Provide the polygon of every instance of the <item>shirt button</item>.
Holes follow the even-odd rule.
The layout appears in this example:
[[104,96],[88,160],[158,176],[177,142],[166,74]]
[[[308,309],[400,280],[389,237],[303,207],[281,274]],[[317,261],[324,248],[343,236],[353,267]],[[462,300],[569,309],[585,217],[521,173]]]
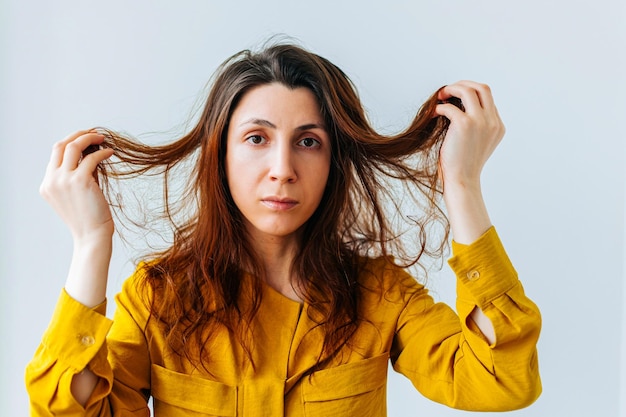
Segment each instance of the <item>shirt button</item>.
[[95,341],[95,340],[92,336],[88,335],[85,335],[80,337],[80,342],[83,346],[87,346],[88,347],[94,345]]
[[468,280],[473,281],[474,281],[480,278],[480,273],[476,270],[472,270],[467,273],[467,276]]

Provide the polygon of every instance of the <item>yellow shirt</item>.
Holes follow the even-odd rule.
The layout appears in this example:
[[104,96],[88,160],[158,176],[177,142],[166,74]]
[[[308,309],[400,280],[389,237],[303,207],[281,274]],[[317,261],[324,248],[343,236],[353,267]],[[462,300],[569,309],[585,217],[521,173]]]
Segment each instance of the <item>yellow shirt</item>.
[[[147,401],[152,396],[155,416],[386,416],[386,382],[389,359],[397,371],[408,377],[422,394],[435,401],[460,409],[502,411],[528,406],[541,392],[536,350],[541,324],[539,309],[526,296],[495,231],[492,227],[479,240],[468,246],[453,243],[453,256],[448,262],[457,275],[457,314],[444,303],[435,303],[425,288],[406,273],[381,259],[368,260],[366,271],[359,277],[362,293],[360,312],[365,319],[350,343],[326,368],[310,373],[319,355],[323,335],[306,314],[307,305],[292,301],[266,285],[260,309],[252,324],[253,339],[252,354],[255,366],[238,367],[243,353],[226,331],[216,334],[209,343],[210,374],[197,369],[168,350],[163,336],[154,320],[148,320],[148,310],[136,291],[137,274],[128,279],[116,299],[118,305],[113,321],[106,318],[104,305],[89,309],[62,293],[52,320],[34,357],[26,371],[26,384],[30,395],[32,416],[149,416]],[[75,401],[70,391],[71,377],[86,367],[101,378],[85,409]],[[475,306],[480,307],[493,323],[497,341],[490,346],[468,316]]]

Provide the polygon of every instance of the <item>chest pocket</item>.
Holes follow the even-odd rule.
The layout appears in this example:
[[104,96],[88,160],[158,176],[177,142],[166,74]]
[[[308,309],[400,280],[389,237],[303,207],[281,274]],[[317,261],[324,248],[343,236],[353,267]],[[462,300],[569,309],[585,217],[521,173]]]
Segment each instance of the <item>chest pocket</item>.
[[178,373],[157,365],[153,364],[151,375],[151,392],[154,399],[154,416],[182,417],[193,416],[235,416],[237,411],[237,388],[204,378]]
[[371,416],[386,416],[386,384],[388,365],[388,354],[383,355],[316,372],[309,377],[304,377],[302,381],[302,393],[305,413],[307,417],[351,415],[364,417]]

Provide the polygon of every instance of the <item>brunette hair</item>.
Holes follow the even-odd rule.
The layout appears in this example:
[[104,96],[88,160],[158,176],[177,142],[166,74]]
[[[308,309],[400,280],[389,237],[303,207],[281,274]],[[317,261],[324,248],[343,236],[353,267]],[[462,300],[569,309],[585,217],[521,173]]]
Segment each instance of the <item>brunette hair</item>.
[[[230,117],[244,94],[258,85],[279,83],[290,88],[307,88],[315,95],[332,144],[330,173],[320,205],[304,226],[301,245],[292,265],[292,272],[307,290],[303,296],[310,306],[307,312],[326,332],[318,363],[326,361],[347,344],[359,324],[359,290],[358,279],[362,257],[395,255],[389,260],[403,267],[418,265],[422,254],[441,255],[447,241],[448,223],[437,202],[441,192],[437,177],[439,148],[448,125],[447,119],[433,116],[437,102],[436,93],[428,99],[403,133],[387,136],[377,133],[368,121],[354,85],[342,70],[324,58],[292,44],[274,44],[258,52],[244,50],[227,59],[218,70],[198,121],[184,136],[166,145],[148,146],[108,130],[105,145],[115,149],[114,158],[101,169],[102,181],[156,172],[164,175],[165,212],[175,230],[171,247],[153,254],[153,259],[142,266],[146,285],[151,293],[149,306],[152,317],[161,322],[170,347],[178,354],[205,368],[209,360],[206,343],[219,326],[227,328],[250,356],[248,327],[260,304],[262,266],[247,238],[242,217],[229,192],[225,167],[226,137]],[[185,194],[177,201],[168,201],[171,174],[176,166],[190,162],[191,175]],[[398,218],[411,225],[413,250],[407,252],[395,223]],[[411,196],[410,201],[421,204],[419,217],[408,216],[395,197],[399,194]],[[252,269],[252,299],[242,303],[243,264]],[[444,233],[426,238],[432,224],[440,224]],[[188,214],[183,220],[175,219],[176,208]],[[394,195],[394,188],[399,185],[405,188]],[[389,208],[397,215],[387,216]]]

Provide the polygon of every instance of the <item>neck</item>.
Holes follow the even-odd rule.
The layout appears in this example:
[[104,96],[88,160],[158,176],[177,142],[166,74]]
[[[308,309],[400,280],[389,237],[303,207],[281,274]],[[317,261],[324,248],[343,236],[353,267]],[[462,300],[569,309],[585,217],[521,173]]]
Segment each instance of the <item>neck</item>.
[[296,252],[298,248],[298,240],[294,235],[287,237],[256,237],[252,238],[252,245],[260,260],[265,273],[262,278],[266,284],[285,296],[296,301],[301,301],[301,298],[293,288],[297,288],[297,284],[291,270]]

